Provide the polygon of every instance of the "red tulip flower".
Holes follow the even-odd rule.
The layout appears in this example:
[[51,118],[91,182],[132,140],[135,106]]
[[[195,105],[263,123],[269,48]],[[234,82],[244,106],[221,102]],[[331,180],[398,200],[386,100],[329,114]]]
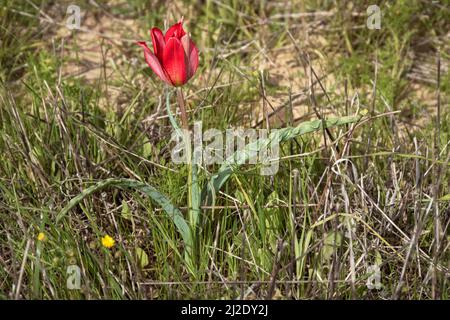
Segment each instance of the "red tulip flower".
[[159,78],[168,84],[176,87],[184,85],[196,72],[198,65],[198,50],[193,42],[183,28],[182,23],[182,19],[179,22],[170,27],[164,36],[160,29],[155,27],[151,29],[151,35],[154,53],[150,50],[145,42],[138,42],[137,44],[143,47],[145,59],[147,63]]

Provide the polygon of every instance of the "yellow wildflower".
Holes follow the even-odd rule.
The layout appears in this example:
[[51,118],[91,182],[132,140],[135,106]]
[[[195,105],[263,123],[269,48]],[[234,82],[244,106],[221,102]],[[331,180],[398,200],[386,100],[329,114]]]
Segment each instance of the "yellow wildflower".
[[105,235],[105,236],[101,238],[102,245],[107,248],[110,248],[114,246],[115,242],[115,240],[111,237],[109,235]]
[[37,240],[40,241],[44,241],[46,238],[45,234],[42,232],[40,232],[37,237]]

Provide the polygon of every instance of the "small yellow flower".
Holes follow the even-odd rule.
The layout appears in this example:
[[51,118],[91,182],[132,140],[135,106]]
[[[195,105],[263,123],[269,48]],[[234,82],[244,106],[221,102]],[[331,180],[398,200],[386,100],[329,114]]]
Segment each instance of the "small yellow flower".
[[40,241],[44,241],[46,238],[45,234],[42,232],[40,232],[37,237],[37,240]]
[[114,246],[115,242],[115,240],[111,237],[109,235],[105,235],[105,236],[101,238],[102,245],[107,248],[110,248]]

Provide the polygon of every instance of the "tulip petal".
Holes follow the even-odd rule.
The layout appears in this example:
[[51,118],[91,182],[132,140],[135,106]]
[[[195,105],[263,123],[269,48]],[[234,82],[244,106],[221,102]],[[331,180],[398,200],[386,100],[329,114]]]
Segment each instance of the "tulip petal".
[[172,26],[168,29],[165,35],[165,38],[166,44],[170,38],[173,37],[180,39],[187,33],[183,30],[182,21],[180,21]]
[[187,70],[186,57],[183,46],[180,41],[176,38],[172,37],[166,44],[163,54],[163,66],[166,73],[168,77],[174,86],[179,86],[184,84],[187,80]]
[[187,34],[182,37],[181,41],[187,58],[188,64],[187,62],[188,68],[187,66],[188,72],[188,79],[190,79],[195,73],[197,69],[199,63],[198,50],[191,38]]
[[144,49],[144,56],[147,63],[157,76],[164,81],[169,84],[171,84],[171,82],[166,75],[164,70],[161,65],[161,64],[156,56],[150,50],[145,42],[138,42],[136,43]]
[[154,53],[160,62],[162,61],[162,57],[165,44],[165,39],[162,31],[158,28],[155,27],[151,29],[151,35],[154,52]]

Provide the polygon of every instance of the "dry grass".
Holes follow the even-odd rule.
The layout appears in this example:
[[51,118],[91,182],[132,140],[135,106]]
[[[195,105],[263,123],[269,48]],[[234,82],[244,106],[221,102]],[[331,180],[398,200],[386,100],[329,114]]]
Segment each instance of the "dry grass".
[[[305,299],[449,299],[449,235],[450,115],[448,105],[449,75],[448,9],[418,1],[379,4],[384,13],[381,31],[365,29],[365,1],[333,6],[324,1],[280,1],[239,3],[232,1],[176,1],[172,3],[137,1],[80,2],[83,11],[82,30],[68,31],[64,26],[66,3],[30,2],[18,5],[6,0],[0,20],[6,35],[0,44],[0,299],[176,298]],[[185,90],[191,122],[202,119],[204,128],[257,127],[290,127],[308,120],[367,113],[361,122],[302,136],[282,144],[279,173],[272,177],[259,176],[255,167],[247,164],[231,175],[212,204],[202,202],[201,221],[194,232],[199,247],[195,264],[187,264],[182,236],[161,208],[143,192],[106,187],[85,197],[57,223],[57,217],[73,197],[84,194],[93,183],[112,178],[130,178],[153,185],[188,217],[187,168],[170,162],[170,123],[164,107],[163,87],[143,61],[135,40],[149,40],[148,27],[176,21],[182,14],[201,52],[199,72]],[[80,291],[66,288],[66,270],[68,265],[79,265],[83,277]],[[381,288],[369,289],[366,283],[375,264],[381,271]],[[113,236],[117,243],[110,251],[100,246],[100,239],[105,233]],[[213,166],[200,169],[199,179],[202,186],[218,168]],[[46,241],[37,241],[38,232],[46,233]]]

